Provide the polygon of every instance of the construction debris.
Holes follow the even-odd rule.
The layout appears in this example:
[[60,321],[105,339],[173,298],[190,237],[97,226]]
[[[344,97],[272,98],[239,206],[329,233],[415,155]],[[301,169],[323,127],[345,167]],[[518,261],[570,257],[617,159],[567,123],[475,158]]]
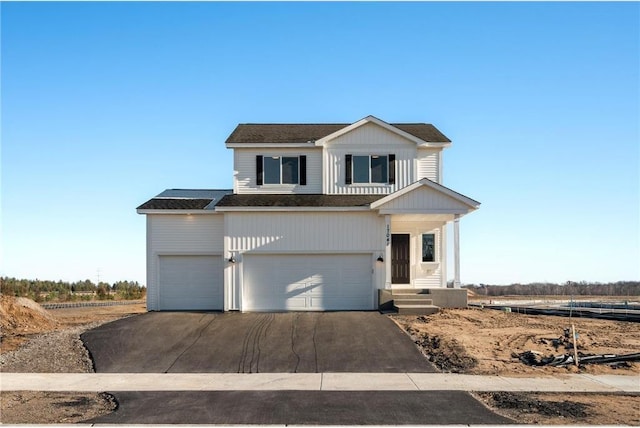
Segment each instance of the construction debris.
[[[515,353],[511,354],[513,358],[517,358],[525,364],[532,366],[541,366],[564,367],[568,365],[575,364],[575,357],[571,354],[544,356],[540,353],[535,351],[527,351],[519,354]],[[636,353],[623,355],[607,354],[584,354],[580,352],[578,354],[580,365],[591,364],[608,364],[623,368],[626,364],[619,364],[629,362],[640,361],[640,353]]]

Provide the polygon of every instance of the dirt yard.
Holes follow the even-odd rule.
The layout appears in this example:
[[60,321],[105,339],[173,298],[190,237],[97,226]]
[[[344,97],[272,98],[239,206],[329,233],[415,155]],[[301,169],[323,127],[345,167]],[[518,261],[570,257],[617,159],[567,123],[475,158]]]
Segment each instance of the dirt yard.
[[[426,356],[443,372],[521,377],[556,377],[574,373],[607,374],[636,376],[640,385],[640,362],[626,362],[614,365],[593,364],[576,367],[573,363],[565,367],[531,366],[520,361],[518,355],[531,350],[541,356],[565,354],[573,354],[573,349],[566,349],[565,329],[574,325],[578,336],[577,349],[584,354],[628,354],[640,352],[640,324],[593,319],[526,315],[487,309],[449,309],[430,316],[390,316],[400,327],[406,331]],[[474,393],[474,396],[499,413],[521,423],[555,425],[605,425],[622,424],[640,426],[640,394],[607,394],[511,393],[501,392],[497,393]],[[560,346],[556,349],[554,339]]]
[[[20,298],[16,299],[2,295],[0,299],[0,369],[5,372],[53,372],[72,373],[93,371],[91,360],[79,337],[83,331],[120,318],[145,312],[146,308],[141,304],[104,307],[93,307],[60,309],[47,311],[31,300]],[[31,424],[78,423],[88,419],[112,412],[117,406],[115,400],[108,394],[57,392],[33,392],[29,391],[9,392],[1,391],[0,396],[0,424]]]
[[[635,323],[555,317],[529,316],[492,310],[467,309],[463,310],[444,310],[432,316],[390,316],[412,338],[431,361],[443,371],[476,374],[498,374],[508,376],[561,376],[568,373],[617,374],[640,376],[640,363],[621,364],[619,368],[593,364],[579,369],[572,365],[564,368],[528,366],[511,355],[527,351],[535,351],[546,355],[570,352],[562,347],[555,349],[552,340],[560,338],[573,321],[579,336],[578,348],[581,352],[620,354],[640,352],[640,325]],[[90,359],[79,338],[83,331],[120,318],[145,312],[144,305],[135,305],[45,310],[32,301],[2,296],[0,311],[1,332],[0,365],[2,371],[21,372],[93,372]],[[615,424],[640,425],[640,395],[626,394],[474,393],[476,397],[497,412],[519,423],[569,425],[611,425]],[[75,423],[113,411],[117,405],[108,394],[24,392],[0,392],[0,423],[10,424]]]

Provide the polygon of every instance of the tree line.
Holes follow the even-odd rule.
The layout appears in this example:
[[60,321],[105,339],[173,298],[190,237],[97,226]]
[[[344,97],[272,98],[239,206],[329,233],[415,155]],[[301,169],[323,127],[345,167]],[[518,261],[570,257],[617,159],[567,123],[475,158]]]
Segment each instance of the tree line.
[[37,302],[60,301],[105,300],[132,300],[143,299],[146,295],[146,287],[135,281],[118,281],[112,284],[102,282],[94,283],[90,280],[71,282],[62,281],[19,279],[11,277],[0,277],[0,293],[17,297],[27,297]]
[[552,283],[534,283],[522,284],[518,283],[507,285],[469,284],[463,287],[473,290],[476,294],[490,296],[521,295],[550,295],[583,296],[589,295],[596,296],[640,296],[640,281],[621,281],[605,283],[580,281],[580,282],[568,281],[564,284]]

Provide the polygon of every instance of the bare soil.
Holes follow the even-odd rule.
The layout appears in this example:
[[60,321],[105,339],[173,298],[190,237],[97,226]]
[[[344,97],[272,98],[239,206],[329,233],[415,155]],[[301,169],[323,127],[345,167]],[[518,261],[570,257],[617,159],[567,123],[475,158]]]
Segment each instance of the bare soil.
[[[15,298],[2,295],[1,299],[0,314],[0,369],[4,372],[69,373],[85,373],[94,371],[91,359],[80,339],[80,334],[87,330],[117,319],[145,312],[144,304],[132,305],[59,309],[48,311],[29,299]],[[117,406],[115,399],[107,393],[64,392],[0,391],[0,424],[31,424],[78,423],[114,411]]]
[[[476,374],[498,374],[506,376],[560,376],[567,373],[623,374],[640,376],[639,363],[631,363],[626,369],[595,365],[575,368],[530,367],[511,357],[511,353],[529,350],[555,354],[566,350],[556,351],[547,339],[561,337],[564,329],[573,322],[580,336],[578,345],[581,352],[626,354],[640,351],[640,328],[639,324],[600,320],[534,316],[488,310],[444,310],[432,316],[391,316],[411,336],[423,352],[443,371]],[[0,365],[3,372],[93,372],[91,361],[79,337],[82,332],[107,322],[147,311],[143,305],[133,305],[60,309],[47,311],[32,301],[16,301],[2,295]],[[611,425],[615,424],[640,425],[640,394],[598,394],[502,393],[474,393],[475,397],[497,412],[519,423],[558,425]],[[77,423],[113,411],[117,405],[109,394],[16,391],[0,393],[0,423],[10,424]]]
[[[574,325],[578,334],[577,349],[584,354],[628,354],[640,352],[640,327],[637,323],[581,318],[538,316],[502,312],[488,309],[445,309],[436,314],[428,316],[390,316],[400,327],[407,332],[424,354],[443,372],[516,377],[556,377],[574,373],[607,374],[637,376],[640,384],[640,363],[632,362],[616,365],[592,365],[559,367],[525,365],[516,355],[528,351],[534,351],[546,356],[573,353],[573,349],[566,349],[562,346],[555,348],[553,339],[564,338],[564,330]],[[522,393],[500,392],[496,393],[474,393],[475,397],[495,411],[520,423],[554,425],[602,425],[623,424],[635,426],[640,425],[640,394],[561,393]]]

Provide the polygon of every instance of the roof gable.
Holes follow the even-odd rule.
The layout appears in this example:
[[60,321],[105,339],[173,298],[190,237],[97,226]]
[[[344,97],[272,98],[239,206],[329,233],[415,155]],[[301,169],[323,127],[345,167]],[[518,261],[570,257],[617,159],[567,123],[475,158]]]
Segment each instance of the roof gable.
[[381,214],[404,213],[440,213],[465,214],[478,208],[480,203],[437,183],[425,178],[415,183],[376,201],[371,204],[371,209],[377,209]]
[[[370,124],[374,124],[386,130],[402,137],[417,144],[432,143],[450,143],[450,140],[437,130],[433,125],[427,124],[389,124],[373,116],[368,116],[350,125],[340,129],[316,141],[315,145],[322,145],[364,126]],[[427,132],[427,130],[432,131],[437,131],[438,135],[432,132]],[[412,131],[408,133],[405,129]]]

